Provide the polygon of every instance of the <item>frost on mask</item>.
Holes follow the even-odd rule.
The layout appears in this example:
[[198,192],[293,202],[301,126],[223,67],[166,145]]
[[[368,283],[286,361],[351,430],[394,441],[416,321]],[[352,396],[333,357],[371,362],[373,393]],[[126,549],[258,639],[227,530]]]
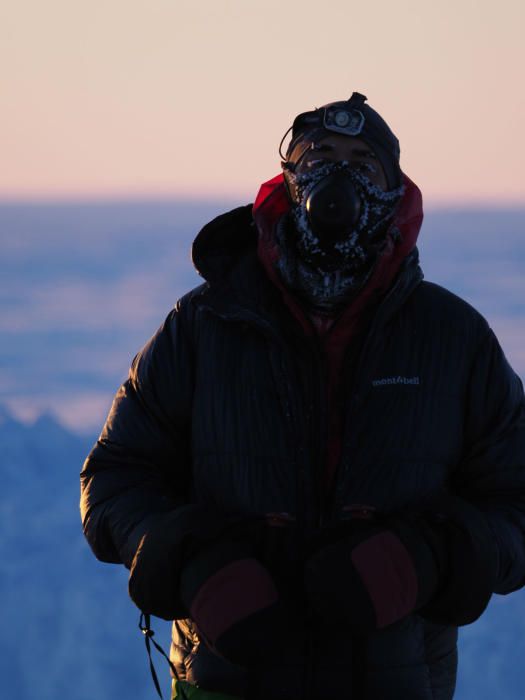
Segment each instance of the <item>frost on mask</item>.
[[[295,192],[295,204],[292,208],[290,219],[282,221],[278,228],[278,240],[282,253],[278,264],[280,273],[287,285],[306,301],[313,309],[327,313],[335,311],[366,283],[374,267],[375,262],[386,244],[388,232],[393,238],[397,233],[390,226],[395,209],[404,191],[404,186],[386,192],[372,182],[365,174],[374,168],[371,164],[363,164],[357,169],[345,161],[333,162],[317,161],[312,163],[312,171],[299,174],[288,173],[290,186]],[[351,180],[361,204],[358,223],[341,238],[319,236],[312,230],[306,207],[309,196],[315,186],[325,177],[342,170]]]

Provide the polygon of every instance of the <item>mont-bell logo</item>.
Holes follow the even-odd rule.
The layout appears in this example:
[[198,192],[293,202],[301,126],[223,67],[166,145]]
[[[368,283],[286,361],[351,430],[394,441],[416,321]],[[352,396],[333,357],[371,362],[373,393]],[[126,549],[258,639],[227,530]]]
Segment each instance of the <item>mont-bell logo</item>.
[[372,381],[372,387],[379,387],[393,385],[420,385],[420,377],[418,376],[409,377],[403,376],[393,376],[389,377],[374,379]]

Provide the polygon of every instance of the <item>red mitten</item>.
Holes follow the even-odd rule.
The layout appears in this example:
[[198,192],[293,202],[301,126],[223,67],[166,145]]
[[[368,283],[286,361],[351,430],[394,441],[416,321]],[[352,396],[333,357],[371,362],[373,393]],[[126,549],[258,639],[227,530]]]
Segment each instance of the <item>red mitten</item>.
[[439,584],[441,566],[444,561],[439,538],[432,544],[412,526],[399,520],[389,522],[387,527],[369,525],[359,528],[359,532],[345,537],[320,549],[307,561],[305,571],[305,585],[307,597],[314,611],[326,621],[334,620],[339,625],[341,620],[358,632],[366,633],[388,626],[420,608],[429,601]]
[[185,566],[181,578],[181,597],[198,629],[210,648],[233,663],[248,667],[262,664],[270,660],[279,659],[291,636],[297,632],[295,623],[281,599],[271,576],[262,564],[242,545],[228,540],[223,540],[197,555]]

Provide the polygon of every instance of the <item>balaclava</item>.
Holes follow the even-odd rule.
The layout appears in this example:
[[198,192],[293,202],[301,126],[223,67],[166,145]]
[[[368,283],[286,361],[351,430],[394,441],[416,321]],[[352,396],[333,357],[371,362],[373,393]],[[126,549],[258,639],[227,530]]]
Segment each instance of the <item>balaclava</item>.
[[[399,142],[380,115],[365,103],[366,97],[355,92],[348,101],[331,103],[312,112],[300,114],[291,126],[292,138],[283,162],[285,182],[291,203],[291,214],[278,222],[277,235],[282,254],[279,263],[279,271],[285,282],[313,311],[332,314],[348,302],[366,283],[380,254],[397,233],[391,225],[395,209],[403,194],[402,176],[399,164]],[[381,164],[387,180],[388,190],[384,191],[369,179],[371,164],[352,165],[347,161],[331,161],[323,159],[319,141],[331,132],[359,138],[370,146]],[[308,170],[296,173],[296,166],[305,158],[310,158]]]

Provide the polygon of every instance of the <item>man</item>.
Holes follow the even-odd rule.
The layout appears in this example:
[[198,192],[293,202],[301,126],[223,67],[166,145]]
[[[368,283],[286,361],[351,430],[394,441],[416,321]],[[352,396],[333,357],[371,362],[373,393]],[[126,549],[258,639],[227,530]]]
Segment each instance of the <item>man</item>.
[[120,388],[103,431],[82,470],[82,515],[85,533],[98,559],[130,567],[130,595],[142,612],[174,620],[172,652],[177,697],[288,700],[345,698],[383,700],[450,700],[455,687],[457,626],[471,623],[481,615],[493,592],[509,593],[525,583],[525,416],[523,390],[486,321],[464,301],[434,284],[423,282],[415,243],[423,217],[420,191],[400,169],[398,140],[359,92],[348,99],[297,116],[281,174],[262,186],[255,203],[220,216],[202,229],[193,246],[193,260],[205,283],[182,298],[156,334],[133,361],[128,381]]

